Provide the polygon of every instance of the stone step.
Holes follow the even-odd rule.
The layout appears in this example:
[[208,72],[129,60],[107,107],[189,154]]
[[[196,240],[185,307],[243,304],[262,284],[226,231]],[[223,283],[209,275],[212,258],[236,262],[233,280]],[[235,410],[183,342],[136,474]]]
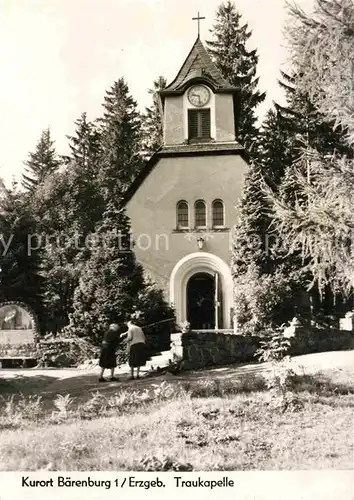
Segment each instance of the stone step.
[[[157,368],[158,367],[163,368],[169,365],[169,360],[172,360],[172,356],[170,352],[171,351],[164,351],[160,354],[155,356],[153,356],[148,360],[147,360],[146,364],[143,368],[142,366],[142,371],[147,371],[151,369],[151,367]],[[129,366],[127,363],[118,367],[118,373],[128,373],[130,370]]]
[[170,351],[164,351],[159,354],[160,355],[153,356],[147,361],[146,365],[149,366],[155,366],[155,367],[159,366],[161,367],[168,366],[170,360],[172,360],[172,355]]

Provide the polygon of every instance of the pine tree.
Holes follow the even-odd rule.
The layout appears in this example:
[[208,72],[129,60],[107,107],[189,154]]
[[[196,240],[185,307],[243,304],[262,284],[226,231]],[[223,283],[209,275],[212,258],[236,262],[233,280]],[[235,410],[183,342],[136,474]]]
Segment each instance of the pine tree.
[[[298,152],[295,146],[298,130],[293,130],[293,122],[285,119],[275,104],[275,109],[269,109],[262,127],[259,143],[259,156],[256,164],[251,165],[249,174],[245,184],[245,192],[240,205],[239,219],[235,229],[235,236],[232,260],[235,294],[235,311],[242,301],[249,313],[248,324],[254,322],[255,317],[271,320],[277,317],[282,322],[288,320],[285,314],[294,315],[296,304],[295,294],[298,298],[302,282],[299,272],[302,268],[301,259],[294,255],[291,259],[287,258],[283,246],[283,241],[273,226],[270,211],[270,206],[263,185],[271,186],[274,192],[282,190],[285,174],[293,163]],[[265,303],[266,314],[261,310],[262,295],[260,288],[261,282],[266,289],[268,295],[273,297],[274,314],[273,318]],[[294,307],[285,307],[290,290],[294,292],[293,303]],[[280,283],[288,283],[287,287],[279,287]],[[260,296],[258,302],[254,297],[255,292]],[[241,315],[244,321],[246,316],[244,311]],[[276,293],[281,294],[276,301]],[[279,306],[283,300],[284,307]],[[290,190],[293,192],[294,184]],[[286,292],[287,297],[282,295]]]
[[[334,130],[334,123],[328,123],[323,115],[314,107],[308,96],[298,89],[296,83],[296,76],[291,76],[281,71],[280,86],[285,90],[286,100],[285,107],[274,102],[274,108],[269,110],[263,123],[260,136],[260,152],[258,160],[262,167],[263,177],[276,193],[279,189],[281,182],[283,182],[283,193],[287,192],[291,197],[296,198],[294,183],[296,179],[292,179],[292,172],[302,163],[298,161],[302,156],[304,148],[314,148],[324,154],[351,154],[350,150],[345,143],[345,136],[338,130]],[[290,189],[284,189],[287,184]]]
[[73,325],[80,333],[84,333],[84,328],[91,327],[90,336],[100,333],[108,322],[122,323],[127,319],[126,315],[128,311],[133,311],[133,301],[143,283],[142,270],[135,260],[135,256],[130,246],[129,223],[123,209],[116,206],[115,202],[110,202],[107,206],[102,221],[98,224],[97,229],[93,237],[96,238],[96,245],[92,248],[91,257],[85,266],[75,297],[74,305],[75,311],[72,317]]
[[52,179],[48,180],[37,190],[36,197],[32,202],[37,219],[37,226],[41,235],[48,239],[43,249],[41,263],[41,274],[44,280],[43,302],[46,308],[45,318],[48,330],[55,332],[67,325],[69,321],[69,315],[72,311],[73,296],[85,261],[89,258],[90,252],[85,244],[85,240],[95,229],[97,222],[101,219],[104,208],[103,200],[98,187],[93,177],[87,177],[87,168],[82,174],[82,167],[72,162],[67,170],[55,175]]
[[261,186],[263,181],[260,166],[257,164],[252,164],[246,178],[243,195],[239,207],[238,220],[234,229],[232,267],[234,278],[246,272],[248,267],[252,262],[256,264],[257,268],[262,269],[265,273],[269,264],[265,252],[267,243],[266,239],[270,221],[266,214],[267,205],[265,196]]
[[129,220],[119,202],[115,200],[108,203],[101,222],[97,226],[96,232],[92,236],[93,245],[90,258],[85,264],[80,281],[75,293],[74,306],[74,311],[71,317],[70,330],[80,335],[89,337],[94,341],[98,341],[104,329],[111,322],[122,324],[126,322],[134,311],[141,311],[144,322],[151,319],[151,314],[155,314],[161,319],[173,317],[173,312],[162,298],[160,292],[154,289],[145,281],[142,267],[136,261],[132,245]]
[[101,146],[100,143],[100,135],[95,124],[87,120],[87,114],[84,112],[75,122],[76,128],[74,136],[67,136],[71,153],[69,156],[65,157],[66,163],[72,162],[81,168],[82,174],[85,170],[94,175],[96,174],[95,169],[97,170],[97,164],[99,159]]
[[295,160],[294,156],[296,153],[293,148],[293,136],[285,126],[281,116],[277,109],[270,109],[267,113],[262,126],[260,137],[260,152],[258,162],[260,166],[264,180],[269,185],[276,191],[278,190],[286,168]]
[[145,113],[142,118],[143,130],[143,136],[142,147],[143,157],[147,160],[163,145],[163,112],[161,100],[159,92],[165,88],[167,84],[167,80],[161,75],[158,79],[153,82],[153,88],[148,90],[148,92],[152,97],[152,105],[150,108],[146,108]]
[[293,137],[293,147],[299,157],[304,144],[308,147],[313,148],[325,155],[327,154],[352,155],[352,152],[346,143],[345,136],[341,130],[335,128],[335,121],[329,122],[325,116],[319,111],[311,101],[309,94],[304,92],[297,84],[298,78],[296,74],[291,76],[281,71],[282,78],[279,82],[280,86],[285,90],[287,101],[287,106],[275,105],[283,129],[287,130],[289,135]]
[[84,112],[75,123],[76,127],[75,136],[69,137],[69,143],[71,155],[65,158],[66,168],[46,179],[37,189],[31,201],[32,210],[36,216],[38,231],[48,239],[43,248],[41,264],[41,274],[44,280],[43,301],[45,308],[45,319],[47,331],[57,332],[67,325],[72,308],[74,292],[78,284],[82,266],[89,256],[89,251],[84,244],[86,236],[94,231],[97,223],[101,219],[104,208],[104,204],[97,178],[100,148],[99,136],[95,126],[88,121]]
[[113,90],[106,95],[105,114],[101,122],[102,154],[100,159],[97,183],[99,191],[102,195],[104,206],[103,214],[90,236],[91,243],[88,257],[83,264],[79,281],[74,294],[73,311],[70,317],[69,331],[88,336],[94,341],[98,340],[108,322],[124,323],[134,311],[141,310],[145,322],[150,319],[153,312],[150,299],[155,295],[158,312],[162,318],[167,314],[173,317],[173,313],[168,305],[163,301],[158,290],[152,291],[145,279],[142,267],[136,262],[130,231],[130,222],[125,212],[123,196],[132,174],[133,167],[140,165],[141,159],[138,155],[140,134],[137,126],[140,122],[135,107],[135,103],[128,93],[128,88],[122,79],[114,84]]
[[243,24],[241,15],[231,1],[227,1],[219,6],[216,13],[216,22],[211,32],[213,39],[207,42],[209,51],[223,76],[231,85],[239,88],[238,104],[235,108],[235,123],[236,137],[245,147],[250,154],[256,155],[258,129],[257,124],[256,109],[265,99],[265,93],[260,92],[258,88],[259,80],[257,73],[258,55],[256,50],[248,50],[247,45],[252,35],[247,23]]
[[[0,254],[0,301],[21,301],[31,307],[38,316],[42,318],[43,309],[42,300],[43,283],[39,270],[41,255],[41,248],[37,248],[36,231],[36,224],[30,209],[28,197],[19,191],[2,188],[2,192],[0,212],[0,228],[2,248]],[[39,327],[43,327],[42,320]]]
[[[293,303],[295,307],[292,313],[299,312],[301,306],[297,302],[308,305],[302,311],[302,315],[308,315],[310,296],[316,303],[315,312],[323,308],[323,304],[318,300],[318,293],[314,288],[307,290],[312,279],[307,266],[308,262],[302,259],[301,251],[295,246],[290,256],[287,255],[289,244],[274,224],[270,212],[270,206],[267,195],[263,192],[263,199],[259,192],[263,190],[261,186],[264,182],[286,203],[306,206],[307,198],[301,185],[301,178],[310,176],[311,160],[307,155],[311,144],[325,155],[348,151],[343,139],[343,134],[333,130],[333,125],[326,123],[325,119],[314,107],[307,96],[296,88],[296,79],[282,72],[282,79],[279,83],[285,91],[287,102],[286,106],[274,105],[274,109],[269,110],[263,123],[260,138],[260,154],[258,160],[261,179],[254,175],[249,176],[246,187],[248,194],[242,202],[241,217],[237,231],[239,239],[252,232],[254,238],[267,242],[266,249],[262,246],[255,251],[247,251],[235,248],[233,258],[243,262],[243,266],[234,265],[235,273],[235,289],[245,289],[239,285],[254,281],[250,289],[255,290],[263,280],[268,289],[268,293],[273,294],[269,288],[273,280],[279,283],[286,278],[293,293]],[[254,207],[255,195],[260,200],[258,209]],[[248,293],[248,299],[243,298],[244,303],[252,299],[252,294]],[[332,303],[329,295],[325,302]],[[260,205],[264,210],[259,210]],[[288,311],[291,314],[291,307]]]
[[300,203],[294,200],[273,195],[274,222],[277,230],[289,244],[289,250],[301,251],[313,280],[322,291],[326,286],[330,286],[334,292],[340,291],[344,293],[352,291],[354,286],[354,265],[352,249],[352,229],[354,225],[352,212],[353,174],[353,156],[354,130],[352,115],[353,102],[351,65],[353,40],[354,8],[350,0],[316,0],[314,12],[309,16],[296,7],[289,7],[291,16],[288,33],[295,73],[297,92],[299,96],[307,96],[328,125],[337,127],[339,133],[345,138],[349,155],[341,148],[336,148],[336,152],[330,156],[324,147],[322,151],[321,142],[313,141],[309,127],[306,144],[298,168],[291,173],[296,176],[297,192],[301,197]]
[[292,57],[291,61],[297,73],[297,85],[310,99],[314,105],[330,123],[334,121],[335,125],[348,133],[347,141],[351,146],[354,142],[353,105],[354,99],[351,84],[353,75],[351,65],[347,63],[352,60],[354,11],[352,0],[315,0],[314,8],[311,14],[307,14],[295,4],[288,6],[289,18],[287,36]]
[[245,181],[244,193],[239,205],[239,216],[233,232],[233,243],[231,265],[234,287],[234,311],[236,315],[238,326],[248,333],[279,325],[290,320],[295,314],[300,313],[304,316],[309,315],[309,305],[304,283],[304,274],[299,256],[294,254],[289,260],[282,239],[273,226],[267,194],[264,188],[264,176],[261,165],[257,163],[251,165]]
[[45,317],[48,330],[55,332],[67,325],[69,321],[69,315],[72,310],[73,295],[81,273],[82,266],[89,256],[89,251],[85,245],[85,238],[95,229],[95,225],[101,217],[103,210],[103,201],[93,178],[86,175],[87,170],[82,173],[82,167],[72,162],[65,171],[56,174],[42,184],[38,189],[32,201],[32,206],[37,219],[37,229],[42,236],[44,245],[41,262],[41,274],[44,280],[43,300],[46,310]]
[[262,128],[262,133],[260,137],[260,153],[258,161],[252,163],[245,182],[244,193],[240,203],[238,222],[235,228],[235,235],[233,257],[233,267],[235,276],[246,273],[248,266],[254,264],[260,273],[268,273],[275,269],[276,263],[276,250],[281,244],[271,224],[270,207],[262,185],[270,185],[275,190],[279,189],[286,167],[292,163],[293,159],[292,143],[279,115],[276,110],[269,110]]
[[42,131],[40,139],[37,144],[35,152],[29,152],[29,158],[25,163],[25,172],[22,176],[22,186],[28,191],[33,192],[39,184],[40,184],[48,177],[58,170],[60,164],[54,147],[54,143],[51,139],[50,129],[48,128]]
[[105,197],[108,201],[112,197],[119,196],[122,192],[126,190],[141,168],[143,162],[140,154],[141,128],[141,119],[137,109],[137,104],[131,96],[126,82],[122,78],[112,84],[110,89],[106,92],[103,105],[104,110],[103,117],[99,120],[100,126],[101,141],[102,151],[100,161],[98,178]]
[[[243,196],[240,202],[237,222],[233,229],[233,242],[231,266],[234,288],[234,311],[238,327],[249,334],[261,327],[270,326],[265,322],[270,322],[275,318],[271,314],[269,304],[276,306],[281,299],[271,301],[270,297],[276,295],[271,274],[274,272],[275,262],[272,258],[272,246],[278,242],[272,240],[273,236],[269,227],[270,220],[266,213],[267,204],[265,195],[261,187],[263,181],[261,169],[259,164],[251,164],[245,182]],[[264,296],[266,291],[267,300]]]

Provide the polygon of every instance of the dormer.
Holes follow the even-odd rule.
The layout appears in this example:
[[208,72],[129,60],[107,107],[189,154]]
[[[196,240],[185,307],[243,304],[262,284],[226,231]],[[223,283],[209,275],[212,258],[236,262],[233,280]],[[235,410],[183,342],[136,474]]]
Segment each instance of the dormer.
[[173,82],[160,92],[164,111],[164,146],[170,146],[183,144],[216,143],[235,142],[234,100],[238,90],[225,80],[212,60],[198,37],[185,61]]

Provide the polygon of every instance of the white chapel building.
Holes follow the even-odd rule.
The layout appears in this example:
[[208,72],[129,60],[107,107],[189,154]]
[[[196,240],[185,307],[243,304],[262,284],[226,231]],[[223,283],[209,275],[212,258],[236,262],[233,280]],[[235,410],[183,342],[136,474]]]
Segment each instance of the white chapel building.
[[188,321],[193,329],[223,329],[232,328],[233,318],[233,286],[230,268],[231,246],[231,231],[237,217],[237,205],[243,191],[244,180],[248,167],[244,150],[235,137],[235,126],[234,111],[237,107],[237,90],[225,80],[211,59],[198,37],[176,77],[160,94],[164,113],[164,145],[154,154],[129,190],[126,200],[127,213],[131,220],[136,256],[148,274],[164,291],[166,299],[174,305],[178,323]]

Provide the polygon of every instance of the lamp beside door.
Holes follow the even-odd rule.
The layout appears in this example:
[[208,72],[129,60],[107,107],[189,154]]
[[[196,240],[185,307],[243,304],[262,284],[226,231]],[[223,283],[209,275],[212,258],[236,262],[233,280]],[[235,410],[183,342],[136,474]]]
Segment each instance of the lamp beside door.
[[199,250],[202,250],[204,247],[205,242],[204,238],[200,237],[197,240],[197,242]]

